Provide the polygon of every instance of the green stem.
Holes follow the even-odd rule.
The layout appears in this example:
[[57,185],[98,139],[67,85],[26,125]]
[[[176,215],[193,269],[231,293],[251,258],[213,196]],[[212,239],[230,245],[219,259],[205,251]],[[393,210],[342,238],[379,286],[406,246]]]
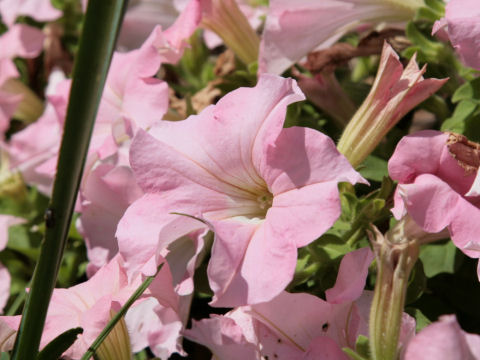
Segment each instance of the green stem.
[[40,256],[33,275],[32,288],[27,298],[13,353],[12,360],[29,360],[35,358],[38,350],[48,307],[55,283],[65,246],[72,215],[95,118],[105,82],[116,39],[127,0],[89,0],[88,7],[73,74],[73,79],[66,119],[51,202],[46,214],[46,233],[42,244]]
[[404,235],[403,231],[398,231],[394,228],[384,236],[374,229],[375,235],[370,235],[377,259],[378,272],[373,299],[371,307],[369,326],[371,356],[373,360],[397,360],[399,351],[398,345],[401,323],[409,277],[415,263],[418,258],[419,248],[418,240]]
[[152,282],[156,276],[163,266],[163,263],[158,266],[157,271],[154,275],[147,277],[141,285],[137,289],[117,313],[113,317],[91,345],[86,353],[82,356],[81,360],[88,360],[95,355],[95,353],[98,349],[102,343],[113,329],[118,322],[125,314],[132,304],[139,298]]

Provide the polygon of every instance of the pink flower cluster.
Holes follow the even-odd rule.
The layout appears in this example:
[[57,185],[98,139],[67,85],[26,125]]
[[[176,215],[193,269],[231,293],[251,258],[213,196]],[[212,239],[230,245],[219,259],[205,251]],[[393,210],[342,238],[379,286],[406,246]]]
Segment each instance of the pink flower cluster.
[[[373,143],[363,154],[349,143],[345,146],[360,157],[354,161],[324,133],[304,126],[284,127],[288,106],[306,98],[294,79],[277,76],[312,51],[327,48],[348,32],[388,23],[401,26],[411,18],[423,1],[340,0],[300,1],[271,0],[269,7],[252,7],[247,0],[234,4],[255,28],[260,14],[267,14],[257,58],[260,73],[256,86],[238,88],[197,114],[180,121],[164,120],[169,108],[170,85],[158,75],[164,64],[177,64],[197,28],[216,17],[215,1],[194,0],[169,2],[139,1],[128,12],[120,39],[124,52],[115,52],[103,92],[75,208],[80,215],[76,225],[85,240],[89,262],[86,271],[89,280],[68,288],[54,290],[41,343],[42,348],[65,330],[80,326],[85,330],[63,356],[73,359],[80,358],[116,312],[145,279],[163,267],[146,292],[136,301],[116,329],[120,344],[105,342],[119,359],[148,347],[158,357],[167,358],[174,353],[184,354],[182,336],[209,347],[216,359],[349,359],[343,348],[354,350],[359,336],[369,337],[368,320],[373,293],[364,289],[374,255],[367,246],[348,253],[342,258],[335,285],[325,292],[325,300],[308,293],[290,293],[286,291],[296,272],[298,250],[311,244],[330,229],[342,214],[339,183],[369,184],[351,165],[359,165],[388,132],[405,114],[441,87],[446,80],[424,79],[414,59],[404,69],[393,49],[385,42],[378,74],[370,94],[352,121],[351,139]],[[388,164],[389,177],[398,182],[392,214],[399,220],[408,216],[426,234],[449,233],[455,246],[471,258],[480,258],[480,176],[478,172],[480,148],[459,135],[429,130],[403,137]],[[23,181],[47,195],[51,193],[71,83],[59,68],[50,73],[42,116],[12,135],[5,135],[24,95],[12,92],[9,82],[20,77],[13,58],[38,58],[46,37],[40,29],[14,22],[21,16],[28,16],[39,22],[54,21],[63,15],[48,1],[0,1],[0,15],[8,29],[0,38],[0,148],[9,170],[0,167],[0,177],[20,172]],[[463,332],[453,316],[445,316],[416,335],[414,319],[403,313],[398,350],[403,360],[480,358],[480,336]],[[450,0],[445,17],[436,27],[448,25],[448,37],[467,65],[479,68],[478,13],[465,13],[465,2]],[[234,308],[226,313],[195,322],[186,330],[194,289],[194,274],[210,250],[206,277],[213,294],[210,306]],[[0,351],[11,351],[21,317],[4,315],[0,319]],[[27,220],[0,214],[0,251],[7,246],[9,226],[23,224]],[[0,263],[0,311],[9,300],[10,274]],[[169,26],[165,31],[152,16],[160,7],[171,10],[176,16],[164,18]],[[207,32],[207,43],[217,47],[219,40]],[[466,36],[465,19],[474,27],[471,35]],[[213,233],[213,243],[208,243],[209,232]]]

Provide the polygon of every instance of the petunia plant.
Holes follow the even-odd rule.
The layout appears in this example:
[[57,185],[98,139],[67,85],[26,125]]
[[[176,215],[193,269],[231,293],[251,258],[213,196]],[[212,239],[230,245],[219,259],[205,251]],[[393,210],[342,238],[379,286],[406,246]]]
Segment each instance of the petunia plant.
[[479,239],[480,153],[479,8],[473,0],[324,0],[320,1],[256,0],[87,0],[0,0],[0,359],[130,359],[363,360],[480,359],[480,294]]

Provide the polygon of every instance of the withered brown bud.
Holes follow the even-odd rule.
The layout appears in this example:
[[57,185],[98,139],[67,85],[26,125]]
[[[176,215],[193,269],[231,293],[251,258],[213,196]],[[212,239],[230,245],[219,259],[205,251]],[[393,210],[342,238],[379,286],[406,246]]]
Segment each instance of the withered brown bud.
[[454,133],[450,133],[450,135],[447,141],[447,145],[449,152],[457,161],[460,166],[465,169],[467,175],[477,172],[480,165],[480,144],[471,141],[463,135]]

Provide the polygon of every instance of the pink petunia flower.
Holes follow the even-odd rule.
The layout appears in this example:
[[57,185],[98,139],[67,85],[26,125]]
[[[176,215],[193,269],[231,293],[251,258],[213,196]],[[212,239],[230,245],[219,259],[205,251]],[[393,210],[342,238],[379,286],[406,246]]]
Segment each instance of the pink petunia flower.
[[442,29],[446,30],[451,43],[456,50],[464,64],[480,71],[480,8],[477,0],[451,0],[446,4],[445,13],[445,17],[435,23],[433,30],[434,34]]
[[445,360],[464,360],[462,359],[476,360],[480,359],[480,336],[475,334],[466,333],[460,327],[454,315],[445,315],[440,317],[439,321],[433,323],[426,327],[409,342],[402,360],[422,360],[426,359]]
[[447,227],[454,244],[469,257],[480,258],[478,234],[480,230],[480,198],[476,196],[466,196],[474,181],[476,174],[472,171],[468,171],[468,154],[473,152],[463,142],[465,138],[459,135],[427,130],[404,137],[398,144],[388,164],[390,176],[399,183],[395,196],[395,207],[391,210],[398,220],[407,213],[426,233],[438,233]]
[[363,24],[377,25],[384,22],[393,23],[405,22],[413,18],[416,9],[423,5],[422,0],[330,0],[315,1],[309,0],[292,1],[288,0],[271,0],[267,15],[267,19],[260,46],[259,65],[259,71],[279,74],[312,51],[327,48],[336,42],[345,34]]
[[[350,358],[340,349],[347,347],[354,349],[358,335],[368,336],[368,320],[372,293],[363,290],[368,272],[368,268],[374,256],[369,248],[362,248],[346,255],[342,261],[335,286],[327,294],[327,301],[306,293],[292,293],[283,292],[269,302],[236,308],[223,316],[213,315],[208,319],[193,322],[192,329],[185,330],[185,336],[208,347],[217,360],[252,359],[290,359],[295,360],[322,359],[346,360]],[[412,319],[406,316],[404,323],[404,339],[413,334]],[[338,296],[342,293],[349,296]]]
[[292,278],[296,264],[297,248],[309,244],[330,227],[341,213],[337,185],[341,181],[355,182],[364,181],[352,168],[344,157],[338,153],[332,140],[318,131],[297,127],[282,129],[288,103],[304,99],[294,80],[265,74],[254,88],[241,88],[227,95],[214,106],[207,107],[201,114],[180,122],[161,122],[148,133],[140,130],[132,143],[130,159],[135,178],[145,194],[128,208],[117,229],[120,250],[132,272],[140,270],[150,274],[156,267],[155,256],[179,237],[206,226],[192,216],[205,220],[216,234],[208,271],[210,285],[215,294],[213,302],[216,306],[231,306],[257,303],[269,300],[280,293]]
[[[123,268],[121,258],[117,256],[87,281],[66,289],[55,289],[50,304],[40,346],[41,348],[63,332],[74,327],[83,327],[83,333],[77,337],[77,341],[63,355],[70,359],[80,359],[111,318],[141,284],[141,277],[135,277],[129,281]],[[171,273],[166,263],[149,288],[127,313],[125,320],[121,320],[103,344],[98,353],[102,359],[130,359],[132,351],[139,351],[150,344],[158,356],[167,357],[174,352],[183,353],[180,344],[180,332],[182,325],[179,313],[178,295],[173,291]],[[11,350],[16,330],[20,322],[20,316],[0,316],[0,351]],[[109,353],[110,357],[102,356]]]
[[62,12],[51,5],[51,0],[0,0],[0,13],[2,17],[2,21],[9,26],[12,26],[18,16],[29,16],[36,20],[41,22],[55,20],[62,16]]

